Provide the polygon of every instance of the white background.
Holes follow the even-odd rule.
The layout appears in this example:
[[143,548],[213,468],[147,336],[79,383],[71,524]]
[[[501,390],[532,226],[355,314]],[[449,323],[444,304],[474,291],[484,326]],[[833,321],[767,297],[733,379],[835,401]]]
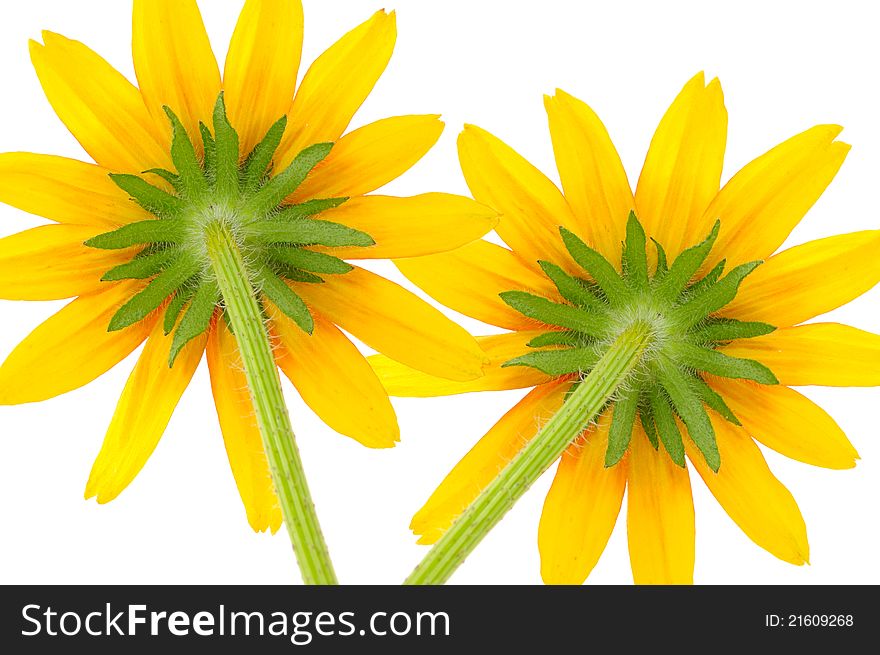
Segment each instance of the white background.
[[[701,69],[722,79],[731,121],[724,179],[779,141],[816,123],[835,122],[847,127],[842,138],[855,145],[838,178],[790,239],[792,244],[835,233],[878,227],[876,192],[880,170],[876,61],[880,61],[870,2],[639,2],[396,0],[400,38],[388,70],[352,124],[356,126],[387,115],[442,112],[448,126],[438,146],[408,174],[385,189],[400,196],[433,190],[467,193],[456,161],[455,138],[465,120],[495,132],[555,179],[542,96],[558,86],[590,103],[604,120],[634,182],[658,119],[686,80]],[[226,460],[203,364],[182,400],[158,448],[136,481],[107,507],[82,499],[85,482],[117,399],[135,359],[135,354],[89,386],[41,404],[0,408],[0,583],[286,583],[298,580],[286,534],[256,535],[249,528]],[[394,450],[370,451],[324,427],[286,384],[292,416],[314,496],[341,582],[397,584],[425,553],[407,530],[409,519],[458,458],[525,392],[511,391],[429,400],[395,400],[404,439]],[[816,469],[767,452],[771,466],[797,497],[809,528],[813,565],[799,568],[783,563],[752,544],[718,506],[697,477],[693,475],[697,518],[696,581],[703,583],[878,583],[880,542],[876,506],[880,491],[880,447],[877,423],[878,389],[812,389],[806,390],[835,416],[863,456],[857,469],[839,472]],[[86,42],[133,80],[128,2],[32,0],[4,4],[0,12],[0,151],[23,150],[86,157],[45,101],[28,59],[27,42],[46,28]],[[536,534],[541,505],[552,476],[545,475],[474,553],[452,580],[457,583],[540,583]],[[381,7],[381,2],[305,0],[304,67],[339,36]],[[1,302],[0,307],[0,357],[63,303]],[[623,515],[590,583],[630,583]],[[201,2],[215,51],[221,62],[240,7],[238,0]],[[880,332],[880,288],[832,314],[831,318]],[[43,221],[0,205],[0,235],[11,234]],[[489,333],[488,327],[450,313],[475,333]],[[402,282],[390,264],[375,268]]]

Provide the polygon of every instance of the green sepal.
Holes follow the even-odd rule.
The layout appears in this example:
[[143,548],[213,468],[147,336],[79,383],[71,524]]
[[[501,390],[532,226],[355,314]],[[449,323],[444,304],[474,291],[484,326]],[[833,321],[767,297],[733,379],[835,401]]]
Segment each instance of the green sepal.
[[332,255],[294,247],[275,247],[270,250],[269,255],[272,260],[283,264],[314,273],[325,274],[344,274],[350,272],[354,267],[346,262]]
[[689,328],[713,312],[717,311],[729,303],[734,299],[743,279],[757,268],[762,263],[758,261],[740,265],[731,270],[728,274],[715,283],[704,288],[699,293],[695,293],[683,304],[674,309],[670,316],[678,325]]
[[537,263],[558,289],[563,298],[578,306],[596,311],[603,309],[603,301],[597,296],[582,282],[569,274],[557,265],[551,262],[542,260]]
[[324,211],[340,206],[350,198],[347,197],[336,198],[315,199],[294,205],[285,206],[278,212],[271,216],[272,219],[282,221],[288,221],[310,217],[314,216]]
[[176,290],[174,297],[171,299],[166,308],[163,319],[163,331],[165,335],[171,334],[177,322],[178,317],[186,304],[193,296],[197,289],[197,285],[192,285],[184,284]]
[[178,255],[179,251],[174,248],[167,248],[142,256],[140,255],[125,263],[112,268],[102,276],[101,281],[116,281],[128,279],[146,279],[161,272],[168,262]]
[[667,254],[665,250],[659,242],[652,237],[651,240],[654,244],[657,257],[657,263],[653,280],[654,284],[659,284],[662,279],[669,271]]
[[575,332],[565,331],[550,331],[537,336],[530,340],[526,345],[532,348],[561,345],[562,346],[572,346],[576,347],[584,345],[584,336]]
[[217,303],[220,297],[220,292],[215,279],[207,278],[200,284],[174,333],[169,355],[169,367],[172,367],[178,355],[187,343],[204,333],[209,327]]
[[270,301],[284,314],[293,320],[306,334],[312,334],[314,327],[314,320],[307,306],[300,296],[296,293],[270,269],[264,268],[260,273],[261,290]]
[[635,421],[639,406],[640,389],[631,387],[621,391],[620,396],[613,405],[613,411],[611,423],[608,433],[608,443],[606,451],[604,464],[606,468],[616,465],[626,452],[630,442]]
[[239,136],[229,122],[227,117],[223,92],[221,92],[215,104],[213,115],[214,136],[216,155],[215,189],[222,196],[231,196],[239,191]]
[[108,331],[116,331],[127,327],[143,319],[151,312],[158,308],[166,298],[185,282],[199,271],[200,265],[195,259],[185,254],[181,254],[178,258],[167,267],[142,290],[127,301],[111,318]]
[[659,440],[656,426],[650,404],[650,399],[644,394],[640,401],[639,410],[639,414],[640,422],[649,441],[655,450],[659,450]]
[[685,467],[685,456],[683,440],[675,419],[669,400],[660,388],[654,387],[649,394],[649,399],[655,424],[660,440],[673,462],[680,467]]
[[679,298],[679,304],[686,302],[691,298],[702,293],[709,287],[715,284],[720,278],[726,266],[726,259],[722,259],[703,277],[687,287],[682,293]]
[[322,284],[325,281],[319,276],[307,271],[275,261],[270,261],[269,265],[278,277],[291,281],[306,283]]
[[374,240],[367,234],[363,232],[338,223],[313,219],[299,219],[285,222],[274,220],[267,220],[251,223],[246,228],[248,236],[263,244],[278,244],[287,243],[299,245],[318,245],[332,247],[357,246],[364,247],[374,245]]
[[150,184],[137,175],[110,173],[109,177],[119,188],[128,193],[132,200],[149,212],[161,218],[171,218],[179,212],[183,204],[179,198],[164,191]]
[[634,289],[647,289],[649,280],[648,276],[647,253],[646,249],[647,237],[643,227],[633,211],[630,211],[627,221],[626,234],[622,255],[622,268],[625,279]]
[[593,279],[609,301],[613,304],[618,303],[629,295],[629,291],[623,280],[613,266],[599,253],[585,244],[578,236],[564,227],[559,228],[565,246],[573,258]]
[[139,245],[166,243],[170,244],[178,242],[184,235],[180,225],[174,221],[148,219],[125,225],[115,230],[97,235],[84,242],[85,246],[106,250],[123,249]]
[[555,302],[545,298],[523,291],[508,291],[498,294],[507,305],[526,316],[547,325],[553,325],[578,331],[591,336],[599,336],[604,326],[602,321],[599,317],[580,308]]
[[207,125],[200,121],[199,128],[203,145],[203,171],[207,179],[213,181],[216,174],[216,143]]
[[180,191],[180,181],[177,175],[171,171],[161,168],[151,168],[142,172],[142,174],[152,174],[158,176],[169,184],[178,192]]
[[258,191],[251,197],[246,206],[246,211],[260,214],[265,213],[280,205],[305,179],[311,170],[327,156],[333,147],[333,143],[319,143],[304,148],[287,168],[271,179]]
[[576,348],[531,352],[512,359],[502,364],[502,368],[517,366],[524,366],[534,368],[550,376],[555,376],[587,372],[598,362],[599,356],[594,348],[586,347]]
[[245,161],[242,185],[243,193],[250,193],[256,190],[265,175],[275,153],[280,143],[287,125],[288,118],[283,116],[269,128],[263,138],[253,149]]
[[698,325],[692,333],[696,340],[709,343],[726,342],[735,340],[752,338],[772,333],[777,327],[766,323],[758,322],[748,322],[727,318],[710,318],[703,325]]
[[755,360],[733,357],[712,349],[685,343],[675,343],[670,346],[679,363],[697,370],[723,377],[738,379],[746,379],[769,385],[779,384],[778,380],[769,368]]
[[704,241],[682,251],[674,261],[660,283],[656,288],[658,299],[670,302],[679,296],[699,269],[708,256],[717,238],[720,228],[720,221],[716,221],[711,232]]
[[207,190],[207,184],[193,144],[183,124],[172,110],[167,106],[162,107],[172,126],[171,158],[176,168],[179,181],[179,186],[183,194],[192,197],[204,194]]
[[740,421],[726,403],[723,397],[712,389],[703,379],[698,376],[693,376],[690,381],[694,390],[705,404],[716,412],[726,420],[736,425],[741,426]]

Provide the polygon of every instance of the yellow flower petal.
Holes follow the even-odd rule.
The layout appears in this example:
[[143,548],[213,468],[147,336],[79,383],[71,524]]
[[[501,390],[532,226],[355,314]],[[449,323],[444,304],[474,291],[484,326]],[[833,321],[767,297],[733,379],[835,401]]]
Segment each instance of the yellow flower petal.
[[375,355],[368,358],[371,365],[389,394],[398,397],[433,397],[480,391],[490,391],[526,388],[543,384],[553,379],[549,376],[531,367],[517,366],[502,368],[502,364],[528,351],[527,343],[544,331],[522,331],[507,334],[477,337],[477,342],[489,359],[489,363],[484,369],[484,375],[476,380],[462,382],[435,377],[401,364],[384,355]]
[[476,241],[453,251],[425,257],[396,260],[395,264],[402,273],[416,285],[441,303],[468,316],[499,327],[515,330],[536,328],[538,323],[525,317],[502,301],[498,294],[504,291],[523,290],[554,298],[559,294],[548,278],[541,273],[537,273],[512,251],[486,241]]
[[658,240],[670,256],[675,256],[683,249],[704,238],[711,228],[711,223],[704,220],[703,215],[712,198],[718,193],[725,149],[727,130],[727,114],[719,81],[715,78],[706,86],[702,71],[691,79],[676,98],[662,119],[654,135],[639,179],[635,196],[636,211],[648,234]]
[[347,274],[327,276],[323,285],[298,283],[292,286],[305,300],[327,318],[371,347],[400,362],[436,376],[457,380],[471,380],[481,376],[485,357],[473,337],[434,308],[397,284],[363,269],[356,268]]
[[29,44],[32,61],[46,96],[57,114],[89,155],[102,166],[117,171],[138,172],[149,168],[169,166],[169,155],[163,145],[162,133],[157,131],[140,94],[135,87],[103,59],[83,44],[49,32],[43,32],[45,46],[33,41]]
[[750,261],[765,259],[778,249],[812,205],[816,202],[838,171],[850,148],[848,144],[833,141],[843,128],[833,125],[819,125],[789,139],[748,164],[731,178],[705,211],[704,223],[707,227],[717,219],[721,220],[721,232],[705,266],[712,267],[724,257],[729,268]]
[[339,139],[328,156],[310,174],[303,183],[287,200],[294,203],[314,198],[347,197],[362,195],[375,190],[398,177],[425,155],[436,142],[443,130],[443,124],[437,115],[411,115],[383,119],[357,129]]
[[537,260],[549,260],[574,272],[581,271],[572,263],[559,234],[559,227],[564,226],[578,233],[576,221],[562,193],[546,176],[498,138],[473,125],[466,125],[458,140],[459,159],[465,178],[474,198],[479,202],[497,210],[502,216],[495,232],[529,265],[537,269]]
[[12,300],[54,300],[92,293],[106,288],[106,284],[99,281],[103,274],[111,268],[130,260],[136,253],[137,249],[113,250],[100,250],[83,246],[84,241],[105,230],[101,228],[72,225],[45,225],[0,239],[0,298]]
[[257,532],[269,530],[274,534],[282,524],[282,514],[274,488],[237,344],[223,320],[218,320],[209,335],[207,347],[207,358],[213,395],[227,454],[235,481],[246,511],[249,524]]
[[0,153],[0,201],[25,211],[61,223],[98,226],[108,229],[127,223],[151,218],[151,215],[130,200],[127,194],[114,184],[108,176],[110,171],[99,166],[57,156],[16,152],[12,153]]
[[453,250],[483,236],[497,224],[498,218],[496,212],[466,197],[443,193],[427,193],[411,197],[396,197],[375,195],[352,198],[340,206],[322,213],[320,219],[340,223],[368,233],[377,244],[369,247],[325,248],[326,252],[345,259],[361,259],[415,257]]
[[399,439],[399,430],[395,413],[386,391],[365,358],[355,346],[334,324],[317,313],[313,313],[315,325],[312,335],[306,333],[273,307],[270,315],[273,331],[278,340],[275,353],[278,365],[296,387],[305,402],[325,423],[338,432],[351,437],[369,448],[392,448]]
[[620,158],[603,123],[588,105],[557,88],[555,97],[544,97],[554,152],[565,196],[576,217],[580,231],[597,250],[616,265],[620,262],[621,244],[625,237],[626,218],[634,206],[633,194]]
[[294,94],[301,54],[303,33],[303,10],[300,0],[247,0],[239,17],[227,54],[223,78],[226,105],[229,118],[239,135],[241,152],[245,155],[261,140],[271,125],[289,111]]
[[0,404],[17,404],[45,400],[83,386],[103,374],[131,353],[149,334],[155,320],[154,316],[120,331],[108,332],[107,328],[111,318],[120,306],[144,285],[139,281],[108,285],[108,289],[99,293],[81,297],[73,301],[40,325],[14,349],[0,368]]
[[728,355],[758,360],[769,367],[782,384],[792,386],[819,385],[824,386],[880,386],[880,336],[845,325],[832,323],[817,323],[779,329],[768,335],[734,342],[721,349]]
[[170,127],[163,106],[168,106],[177,114],[196,145],[201,143],[198,126],[199,120],[211,126],[213,108],[221,88],[220,72],[195,0],[134,0],[132,46],[135,71],[144,100],[162,134],[170,134]]
[[541,575],[545,584],[582,584],[597,563],[608,541],[620,511],[627,479],[627,462],[623,461],[612,467],[605,468],[604,461],[611,415],[607,414],[600,418],[596,428],[589,430],[579,442],[563,454],[553,482],[545,501],[539,527],[538,542],[541,558]]
[[86,487],[85,499],[96,497],[98,503],[106,503],[117,497],[133,480],[143,467],[158,443],[184,391],[188,385],[201,359],[205,346],[205,337],[194,340],[183,349],[172,367],[168,367],[168,356],[173,336],[164,336],[162,324],[158,322],[150,335],[121,395],[101,448],[92,468]]
[[346,34],[313,62],[304,77],[290,109],[288,130],[278,152],[278,170],[283,170],[302,149],[315,143],[336,141],[342,135],[357,110],[372,90],[390,59],[396,39],[396,17],[393,11],[387,14],[381,9],[369,19]]
[[728,405],[752,437],[767,446],[786,456],[812,465],[835,469],[846,469],[854,467],[858,454],[840,427],[823,409],[798,392],[783,385],[764,386],[748,381],[725,379],[712,379],[711,384],[724,398]]
[[828,237],[791,248],[773,256],[744,280],[735,299],[724,308],[724,314],[741,320],[766,322],[780,327],[793,325],[840,307],[866,292],[880,281],[880,229]]
[[809,557],[809,549],[804,521],[792,495],[771,473],[758,447],[742,429],[716,416],[711,416],[721,457],[721,466],[717,474],[708,468],[703,457],[688,438],[684,440],[689,458],[707,486],[724,509],[750,539],[780,559],[798,565],[806,563]]
[[453,469],[414,517],[409,527],[420,537],[418,544],[430,544],[436,542],[454,521],[537,432],[540,425],[559,409],[570,386],[570,382],[554,383],[539,386],[530,392],[506,414],[493,427],[467,454]]
[[634,427],[630,446],[627,500],[627,530],[630,560],[635,584],[692,584],[695,553],[695,523],[692,493],[687,469],[677,466],[663,449],[655,452],[638,422]]

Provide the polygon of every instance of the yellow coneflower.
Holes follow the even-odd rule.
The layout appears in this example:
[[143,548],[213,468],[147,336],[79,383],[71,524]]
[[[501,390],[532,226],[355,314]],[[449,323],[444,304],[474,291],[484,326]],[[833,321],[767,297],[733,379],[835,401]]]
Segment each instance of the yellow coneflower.
[[605,548],[627,491],[627,524],[632,572],[636,583],[692,583],[696,526],[686,457],[725,510],[752,540],[786,562],[801,564],[808,560],[806,527],[793,497],[769,470],[755,441],[797,460],[834,469],[853,467],[857,453],[832,418],[790,385],[870,386],[880,384],[880,336],[835,323],[799,324],[854,299],[880,281],[880,230],[833,236],[773,254],[834,177],[850,147],[835,140],[842,128],[821,124],[786,141],[744,167],[719,191],[727,121],[720,84],[698,75],[688,83],[662,119],[653,139],[634,195],[605,127],[588,105],[561,91],[546,100],[551,135],[564,193],[507,145],[479,128],[467,125],[458,142],[462,168],[473,197],[503,214],[497,232],[511,249],[480,240],[451,253],[398,262],[405,275],[441,302],[465,314],[513,332],[480,339],[492,363],[483,379],[463,383],[438,380],[377,356],[373,363],[392,395],[418,396],[535,387],[462,459],[414,518],[411,526],[425,544],[440,540],[409,582],[442,583],[531,482],[562,456],[543,510],[538,538],[543,579],[549,583],[582,583]]
[[495,213],[467,198],[435,193],[403,198],[368,194],[406,171],[432,147],[443,129],[436,115],[393,116],[342,135],[388,63],[396,38],[395,16],[381,11],[342,37],[312,64],[296,89],[304,17],[299,0],[247,0],[233,34],[222,78],[194,0],[134,0],[133,56],[139,89],[83,44],[49,32],[30,46],[32,60],[50,104],[96,164],[46,155],[15,153],[0,154],[0,201],[58,222],[0,240],[0,298],[21,300],[77,298],[33,331],[0,367],[0,404],[42,401],[91,382],[147,341],[126,386],[87,484],[86,496],[108,503],[132,481],[155,447],[206,349],[213,393],[230,464],[253,529],[276,531],[284,517],[306,582],[334,583],[335,579],[305,481],[280,388],[277,366],[289,377],[308,405],[331,427],[371,447],[390,447],[398,440],[398,426],[387,395],[369,365],[340,327],[392,358],[433,374],[461,381],[480,377],[484,356],[471,336],[400,286],[343,260],[427,255],[460,246],[485,234],[495,224]]

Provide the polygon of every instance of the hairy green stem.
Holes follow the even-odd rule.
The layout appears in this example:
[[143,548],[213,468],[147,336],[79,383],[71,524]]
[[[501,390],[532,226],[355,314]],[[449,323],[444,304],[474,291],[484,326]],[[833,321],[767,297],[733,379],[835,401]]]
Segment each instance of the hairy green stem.
[[640,362],[650,342],[650,326],[638,321],[622,332],[564,404],[538,433],[498,475],[457,519],[406,580],[404,584],[413,585],[443,584],[514,504],[595,418]]
[[258,302],[250,282],[242,255],[228,228],[219,222],[206,227],[207,250],[238,344],[258,425],[270,468],[275,490],[279,497],[282,513],[305,584],[338,584],[311,498],[281,388],[279,376]]

